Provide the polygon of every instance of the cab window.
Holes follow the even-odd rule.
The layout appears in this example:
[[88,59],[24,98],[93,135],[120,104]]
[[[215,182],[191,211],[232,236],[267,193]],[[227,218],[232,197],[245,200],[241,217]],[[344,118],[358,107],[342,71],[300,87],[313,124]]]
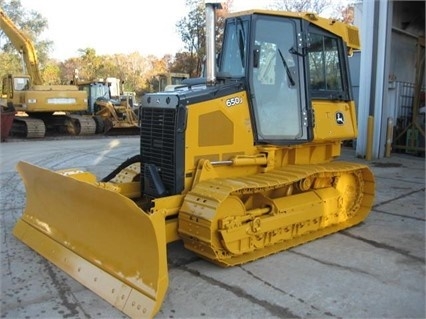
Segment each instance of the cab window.
[[312,27],[309,37],[309,44],[307,49],[308,71],[309,71],[308,84],[313,98],[340,99],[347,99],[349,96],[348,89],[348,84],[343,81],[346,66],[344,63],[344,47],[341,39],[324,31]]
[[14,90],[17,91],[28,90],[29,88],[29,79],[27,78],[14,78]]

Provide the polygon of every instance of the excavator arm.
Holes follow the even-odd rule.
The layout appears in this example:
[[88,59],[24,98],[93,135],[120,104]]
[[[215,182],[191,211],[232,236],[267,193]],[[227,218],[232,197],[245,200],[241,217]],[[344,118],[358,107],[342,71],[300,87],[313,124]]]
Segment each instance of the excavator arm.
[[0,26],[3,31],[9,39],[13,45],[23,56],[27,71],[35,85],[42,85],[43,81],[38,66],[38,61],[35,48],[33,44],[29,38],[20,30],[16,26],[0,7]]

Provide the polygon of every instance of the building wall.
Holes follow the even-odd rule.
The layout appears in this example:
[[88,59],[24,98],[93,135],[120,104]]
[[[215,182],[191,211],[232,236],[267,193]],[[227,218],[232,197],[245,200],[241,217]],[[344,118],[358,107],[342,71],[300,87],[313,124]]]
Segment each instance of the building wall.
[[389,75],[390,79],[400,82],[409,82],[414,83],[415,79],[416,66],[415,61],[416,61],[417,41],[419,36],[425,36],[425,1],[393,1],[392,28],[390,66]]
[[391,53],[390,57],[389,78],[390,81],[408,82],[415,82],[416,62],[416,50],[417,38],[409,34],[401,32],[393,28],[391,38]]
[[[388,119],[399,113],[397,83],[415,83],[416,69],[417,40],[420,35],[424,36],[425,20],[425,1],[395,1],[379,0],[375,1],[365,0],[362,4],[355,8],[355,23],[361,30],[361,40],[362,44],[360,64],[359,105],[358,121],[359,125],[359,134],[357,144],[357,154],[363,156],[366,152],[366,132],[368,116],[374,116],[374,127],[373,158],[379,158],[384,156]],[[356,90],[357,83],[353,83]],[[356,69],[356,65],[350,69]],[[423,86],[425,81],[423,75]]]

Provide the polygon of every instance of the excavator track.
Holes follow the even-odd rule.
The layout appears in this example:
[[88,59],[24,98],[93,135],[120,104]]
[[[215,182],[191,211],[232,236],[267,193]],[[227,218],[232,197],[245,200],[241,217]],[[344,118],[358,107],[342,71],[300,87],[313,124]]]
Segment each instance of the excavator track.
[[29,117],[19,116],[15,116],[13,124],[11,131],[11,135],[22,136],[29,138],[41,138],[45,136],[46,131],[46,127],[43,121],[39,119]]
[[373,174],[367,166],[354,163],[335,162],[315,165],[293,165],[265,173],[245,177],[216,179],[200,182],[186,196],[179,215],[179,233],[184,242],[186,248],[194,252],[202,257],[222,266],[233,266],[255,260],[339,231],[362,222],[368,215],[373,204],[375,184]]
[[90,116],[79,115],[75,115],[72,114],[67,116],[70,120],[67,125],[67,130],[69,134],[74,135],[94,135],[96,132],[96,121]]

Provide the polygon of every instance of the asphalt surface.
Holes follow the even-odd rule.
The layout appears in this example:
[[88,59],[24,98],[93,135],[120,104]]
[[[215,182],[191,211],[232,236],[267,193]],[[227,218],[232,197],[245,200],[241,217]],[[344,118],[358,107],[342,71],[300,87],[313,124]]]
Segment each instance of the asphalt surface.
[[[170,284],[166,298],[156,318],[425,318],[425,158],[404,154],[394,154],[389,158],[369,162],[356,158],[352,148],[345,148],[341,160],[368,163],[376,177],[376,197],[372,212],[363,223],[355,227],[242,266],[224,269],[202,260],[184,248],[179,241],[168,246],[168,259]],[[1,318],[126,318],[126,316],[13,237],[12,230],[25,205],[25,190],[15,166],[20,159],[53,170],[75,167],[92,171],[101,179],[125,159],[139,153],[139,140],[137,136],[127,137],[108,137],[85,139],[68,139],[25,141],[11,139],[0,145],[1,219]]]

